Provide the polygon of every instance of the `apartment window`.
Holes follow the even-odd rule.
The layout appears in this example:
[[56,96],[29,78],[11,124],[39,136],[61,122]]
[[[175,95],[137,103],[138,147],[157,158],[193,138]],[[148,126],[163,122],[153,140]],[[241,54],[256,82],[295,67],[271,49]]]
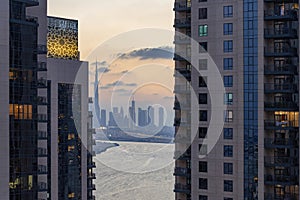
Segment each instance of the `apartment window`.
[[208,172],[208,168],[207,165],[208,165],[206,161],[199,161],[199,172],[203,172],[204,173]]
[[207,117],[208,119],[207,114],[207,110],[200,110],[199,113],[199,121],[207,121]]
[[231,145],[225,145],[224,148],[224,157],[233,157],[233,146]]
[[207,134],[207,128],[205,127],[199,127],[198,131],[199,133],[199,138],[206,138]]
[[207,8],[199,8],[199,19],[207,19]]
[[199,195],[199,200],[208,200],[208,196],[204,195]]
[[223,138],[227,140],[229,140],[233,139],[233,128],[224,128],[223,131]]
[[231,75],[227,76],[224,76],[224,86],[227,87],[232,87],[233,85],[233,76]]
[[224,18],[233,17],[233,6],[231,5],[227,6],[224,6],[223,9],[223,14]]
[[224,180],[224,191],[227,192],[233,192],[233,181],[231,180]]
[[233,122],[233,111],[231,110],[227,110],[225,111],[224,112],[224,121],[227,122]]
[[232,70],[233,68],[233,58],[224,58],[223,61],[223,69],[226,70]]
[[231,40],[227,40],[223,42],[223,51],[226,53],[234,51],[233,50],[233,41]]
[[233,93],[225,93],[224,96],[224,104],[228,105],[232,105],[233,103]]
[[199,70],[207,70],[207,64],[208,66],[207,62],[208,63],[207,60],[208,59],[199,59]]
[[224,23],[223,26],[223,34],[226,35],[232,35],[233,33],[233,24],[231,23]]
[[207,2],[207,0],[199,0],[199,2]]
[[208,188],[208,180],[205,178],[199,178],[199,189],[203,189],[207,190]]
[[233,163],[224,163],[224,174],[228,174],[229,175],[233,174]]
[[203,25],[199,25],[199,36],[202,37],[209,35],[208,34],[208,28],[207,24]]
[[199,76],[199,87],[207,87],[206,81],[208,81],[206,79],[208,78],[206,77]]
[[200,93],[199,96],[199,104],[207,104],[207,93]]
[[225,197],[224,196],[224,200],[233,200],[233,198]]
[[207,145],[205,144],[199,144],[199,155],[207,155]]
[[199,42],[199,51],[200,53],[204,53],[208,51],[208,43],[206,42]]

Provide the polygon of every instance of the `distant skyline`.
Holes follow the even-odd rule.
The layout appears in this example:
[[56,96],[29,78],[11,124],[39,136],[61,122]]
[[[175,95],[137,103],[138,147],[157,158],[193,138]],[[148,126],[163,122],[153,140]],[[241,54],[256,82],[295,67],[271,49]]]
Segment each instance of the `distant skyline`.
[[[89,95],[94,97],[95,67],[96,60],[98,60],[99,84],[99,97],[100,109],[112,110],[112,107],[127,107],[126,103],[131,100],[133,94],[138,102],[142,102],[142,106],[159,104],[166,109],[166,125],[172,126],[174,117],[173,108],[174,97],[173,92],[174,79],[173,75],[174,71],[173,52],[173,14],[172,9],[174,4],[173,0],[167,0],[163,1],[157,0],[148,1],[144,0],[116,0],[104,1],[92,0],[88,3],[78,0],[52,0],[48,2],[48,14],[62,17],[71,18],[79,20],[79,48],[82,59],[89,61],[90,67],[89,79],[90,79]],[[129,32],[138,29],[144,29],[145,34],[141,31],[133,32]],[[160,29],[169,31],[160,31]],[[155,28],[156,30],[148,29]]]

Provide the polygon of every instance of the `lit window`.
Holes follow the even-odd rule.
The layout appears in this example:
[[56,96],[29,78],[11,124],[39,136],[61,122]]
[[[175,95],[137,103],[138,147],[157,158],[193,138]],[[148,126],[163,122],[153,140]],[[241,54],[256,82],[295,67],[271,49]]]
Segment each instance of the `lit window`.
[[233,93],[225,93],[224,96],[224,103],[227,105],[232,105],[233,103]]
[[224,115],[225,122],[232,122],[233,120],[233,111],[231,110],[226,110],[225,112],[224,110],[224,114],[225,116]]
[[208,25],[199,25],[199,36],[201,37],[209,35],[208,34]]
[[68,146],[68,150],[69,152],[74,150],[76,148],[73,146]]

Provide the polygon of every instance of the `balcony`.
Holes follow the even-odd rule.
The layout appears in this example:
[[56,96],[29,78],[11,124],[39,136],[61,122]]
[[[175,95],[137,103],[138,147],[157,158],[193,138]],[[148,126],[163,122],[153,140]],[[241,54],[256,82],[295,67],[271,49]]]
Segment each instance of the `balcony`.
[[190,194],[191,192],[191,185],[176,184],[174,186],[174,192],[179,193]]
[[297,15],[297,11],[292,9],[283,9],[285,10],[280,10],[276,11],[272,10],[265,10],[264,13],[264,19],[267,21],[273,20],[288,21],[296,21],[298,19]]
[[297,88],[296,84],[290,83],[282,84],[266,83],[264,86],[265,93],[295,93],[297,92]]
[[37,50],[38,50],[38,54],[47,54],[47,45],[38,45]]
[[172,175],[177,176],[191,177],[191,169],[185,168],[176,167],[174,170],[174,174]]
[[264,162],[266,167],[283,167],[298,166],[299,162],[298,164],[298,159],[290,157],[284,157],[275,156],[271,157],[266,157],[264,158]]
[[291,139],[279,138],[265,138],[264,140],[264,144],[265,148],[291,148],[295,146],[296,146],[296,140]]
[[181,94],[189,94],[190,92],[190,86],[186,85],[175,85],[174,93]]
[[32,16],[26,16],[26,22],[33,23],[31,24],[37,25],[38,23],[38,17]]
[[177,77],[181,78],[185,78],[187,81],[191,81],[191,74],[190,70],[182,69],[181,70],[177,69],[176,70],[174,76]]
[[264,35],[265,39],[294,39],[298,38],[297,34],[297,30],[296,29],[288,28],[283,28],[281,29],[265,29],[264,31]]
[[47,157],[47,149],[43,148],[38,148],[38,157]]
[[47,88],[47,80],[43,78],[39,78],[41,79],[38,79],[37,83],[37,87],[40,88]]
[[265,47],[264,49],[264,53],[265,57],[292,57],[297,56],[297,49],[292,47],[286,46],[278,48],[272,47]]
[[37,114],[37,118],[38,122],[48,122],[47,115],[48,114]]
[[174,126],[179,127],[179,126],[182,127],[189,127],[190,126],[190,122],[186,121],[188,120],[184,121],[179,119],[175,119],[174,122]]
[[265,175],[265,184],[268,185],[282,185],[286,186],[291,185],[296,185],[298,181],[297,182],[297,178],[296,176],[286,175]]
[[39,61],[37,70],[40,71],[47,71],[47,63],[45,62],[40,62]]
[[183,110],[187,111],[191,110],[191,106],[189,104],[185,104],[177,102],[175,102],[174,105],[174,110]]
[[192,151],[188,150],[183,153],[180,151],[175,151],[174,155],[174,159],[183,160],[190,160],[191,158],[191,152]]
[[38,191],[41,192],[47,192],[48,191],[47,187],[47,183],[41,182],[39,182],[38,185]]
[[93,103],[93,98],[91,97],[88,98],[88,103],[91,104]]
[[26,3],[24,4],[28,7],[34,6],[38,6],[39,4],[39,0],[14,0],[22,3]]
[[96,188],[95,184],[90,184],[92,185],[88,185],[88,190],[96,190]]
[[296,194],[277,194],[269,193],[265,193],[264,196],[264,200],[298,200],[298,198]]
[[298,121],[282,121],[270,120],[266,120],[265,119],[264,124],[265,129],[276,130],[293,130],[298,128]]
[[42,175],[47,174],[47,166],[42,165],[38,165],[38,174]]
[[175,19],[174,23],[174,27],[177,28],[190,28],[191,26],[191,19],[189,18],[185,19]]
[[96,166],[95,162],[90,162],[92,163],[88,163],[88,167],[89,169],[96,168]]
[[[283,1],[283,0],[264,0],[264,2],[269,3],[282,3]],[[285,3],[295,3],[295,0],[284,0],[284,2]]]
[[45,97],[38,96],[37,99],[37,104],[40,105],[47,105],[48,103],[47,102],[47,98]]
[[284,65],[279,66],[271,65],[265,65],[264,70],[264,74],[267,75],[295,75],[299,72],[297,72],[297,67],[294,65],[290,64],[286,64]]
[[191,3],[184,2],[180,3],[179,2],[175,2],[174,7],[174,9],[173,10],[177,12],[187,12],[189,11],[190,13],[191,9]]
[[175,143],[186,144],[191,144],[192,142],[190,137],[186,135],[177,134],[174,140]]
[[265,102],[264,105],[265,111],[295,111],[299,110],[298,105],[295,103],[290,101],[286,101],[284,102]]
[[38,131],[38,139],[41,140],[47,140],[47,132],[45,131]]
[[191,40],[190,35],[186,35],[188,36],[176,36],[174,42],[174,44],[178,44],[187,45],[191,43]]
[[88,179],[96,179],[96,177],[95,173],[91,173],[88,175]]

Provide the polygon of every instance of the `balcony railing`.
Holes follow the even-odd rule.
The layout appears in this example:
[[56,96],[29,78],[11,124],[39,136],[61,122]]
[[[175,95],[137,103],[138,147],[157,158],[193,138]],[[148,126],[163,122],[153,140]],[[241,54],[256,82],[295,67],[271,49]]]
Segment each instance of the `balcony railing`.
[[176,19],[174,22],[174,27],[179,28],[189,28],[191,25],[191,19],[187,18],[189,19]]
[[190,194],[191,192],[191,185],[176,184],[174,186],[174,192],[181,193]]
[[43,148],[38,148],[38,156],[41,157],[47,157],[47,149]]
[[264,71],[265,75],[293,75],[297,74],[297,69],[295,65],[290,64],[287,64],[279,66],[271,65],[265,65],[264,67]]
[[38,139],[41,140],[46,140],[48,136],[47,137],[47,132],[45,131],[38,131]]
[[39,96],[38,95],[37,100],[38,105],[47,105],[47,99],[48,98]]
[[265,29],[264,32],[264,37],[268,39],[269,38],[279,39],[283,38],[287,38],[291,39],[299,37],[297,35],[297,31],[296,29],[288,28],[279,28],[277,29]]
[[183,153],[180,151],[175,151],[174,156],[175,159],[181,160],[185,160],[190,159],[191,155],[191,151],[189,150],[188,150]]
[[39,0],[16,0],[18,1],[26,4],[26,6],[35,6],[39,5]]
[[178,12],[189,11],[191,10],[191,3],[186,2],[178,3],[180,2],[175,2],[174,7],[174,9],[173,10]]
[[41,192],[46,192],[48,190],[47,187],[47,183],[41,182],[39,182],[38,185],[38,191]]
[[37,120],[40,122],[47,122],[48,121],[47,114],[37,114]]
[[26,21],[32,23],[37,24],[38,22],[38,17],[32,16],[26,16]]
[[175,87],[174,92],[177,93],[187,93],[185,94],[190,93],[190,86],[182,85],[175,85]]
[[47,88],[47,80],[43,78],[39,78],[41,79],[38,79],[37,86],[39,88]]
[[38,50],[38,54],[47,54],[47,45],[38,45],[37,50]]
[[38,165],[38,174],[47,174],[47,166],[43,165]]
[[296,176],[286,175],[265,175],[265,184],[272,185],[292,185],[297,184],[297,178]]
[[285,10],[280,10],[276,11],[272,10],[265,10],[264,13],[264,19],[267,20],[284,20],[288,21],[290,20],[292,21],[297,20],[297,11],[292,9],[283,9]]
[[275,156],[271,157],[272,156],[268,157],[265,157],[264,160],[265,166],[273,167],[276,166],[286,166],[284,167],[291,166],[298,166],[299,163],[298,159],[290,157],[281,157]]
[[47,63],[45,62],[39,62],[38,65],[38,71],[47,71]]
[[292,102],[287,102],[288,101],[284,102],[265,102],[264,105],[266,111],[295,111],[299,110],[298,105],[296,103]]
[[294,129],[298,128],[298,121],[289,121],[287,120],[283,121],[269,120],[265,120],[264,123],[265,129],[276,129],[280,130],[285,129]]
[[89,179],[96,179],[96,177],[95,173],[90,173],[88,176]]
[[91,169],[92,168],[96,168],[96,166],[95,162],[92,162],[88,164],[88,168]]
[[185,168],[176,167],[174,170],[174,175],[177,176],[181,176],[190,177],[191,175],[191,169]]
[[88,185],[88,190],[96,190],[96,188],[95,184],[92,184]]
[[296,141],[292,139],[278,138],[265,138],[264,140],[264,144],[265,148],[291,148],[295,146],[296,145]]
[[264,86],[265,93],[295,93],[297,89],[297,88],[296,84],[290,83],[282,84],[266,83]]
[[189,104],[187,104],[176,102],[174,104],[174,110],[190,110],[191,109],[191,105]]
[[191,74],[190,70],[176,70],[174,75],[175,77],[184,78],[189,81],[191,81]]
[[190,44],[191,43],[191,39],[190,36],[176,36],[174,42],[176,44]]
[[264,55],[267,57],[290,57],[297,56],[297,49],[292,47],[286,46],[279,48],[269,47],[265,47],[264,50]]

